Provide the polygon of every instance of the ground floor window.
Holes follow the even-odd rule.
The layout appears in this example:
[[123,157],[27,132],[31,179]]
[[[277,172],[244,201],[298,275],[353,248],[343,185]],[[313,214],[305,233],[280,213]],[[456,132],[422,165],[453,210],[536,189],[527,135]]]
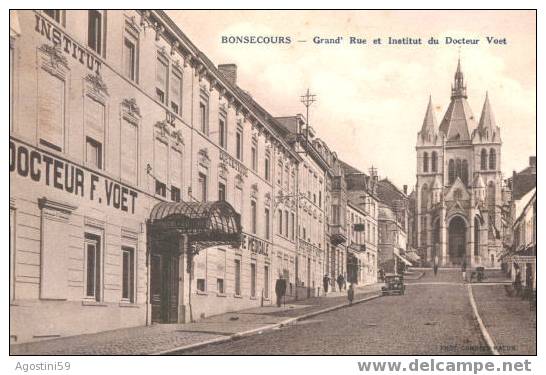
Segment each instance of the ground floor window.
[[132,303],[135,302],[134,293],[134,289],[135,280],[134,269],[135,249],[131,247],[125,246],[122,249],[122,300],[124,300]]
[[9,240],[10,264],[10,302],[16,297],[14,292],[15,288],[15,210],[10,208],[9,235],[10,235]]
[[236,259],[234,264],[235,278],[235,295],[241,296],[241,283],[240,285],[241,277],[241,261],[237,259]]
[[97,301],[101,301],[101,260],[100,237],[92,234],[86,233],[85,236],[85,297],[92,298]]
[[223,294],[225,293],[224,284],[224,279],[221,278],[217,278],[217,293]]
[[269,297],[269,267],[270,266],[266,265],[264,267],[264,298],[268,299]]
[[257,264],[253,263],[251,265],[251,283],[250,287],[251,291],[251,297],[256,297],[256,265]]

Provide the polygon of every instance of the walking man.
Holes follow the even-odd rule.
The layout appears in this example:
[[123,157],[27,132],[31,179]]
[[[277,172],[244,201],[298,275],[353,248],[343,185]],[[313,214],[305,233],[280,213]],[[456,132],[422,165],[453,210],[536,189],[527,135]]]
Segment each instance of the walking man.
[[434,275],[437,276],[438,269],[439,263],[438,255],[435,255],[434,258],[434,263],[433,267],[434,271]]
[[354,286],[351,282],[348,291],[348,296],[349,304],[352,305],[354,298]]
[[466,272],[467,266],[466,257],[463,261],[462,266],[462,277],[464,282],[466,282],[467,281],[466,276]]
[[343,286],[344,280],[344,278],[342,274],[338,274],[340,275],[337,278],[337,283],[340,291],[341,291]]
[[281,306],[282,298],[284,297],[286,290],[286,281],[281,274],[279,277],[276,282],[275,287],[276,298],[277,306],[279,307]]
[[328,275],[329,274],[325,274],[325,276],[323,278],[323,285],[325,296],[328,292],[328,288],[330,284],[330,279]]

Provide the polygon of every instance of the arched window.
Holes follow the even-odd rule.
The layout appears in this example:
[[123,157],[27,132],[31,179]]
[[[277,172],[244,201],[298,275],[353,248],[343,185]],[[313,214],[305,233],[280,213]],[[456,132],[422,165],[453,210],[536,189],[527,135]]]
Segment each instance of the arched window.
[[486,149],[482,149],[481,152],[481,161],[480,166],[481,170],[486,170],[487,168],[487,153]]
[[423,156],[423,170],[424,172],[428,172],[429,166],[429,157],[428,152],[425,152]]
[[421,191],[421,206],[422,212],[426,211],[427,210],[428,200],[428,187],[426,183],[422,188]]
[[489,169],[491,170],[495,170],[496,168],[496,154],[495,149],[491,148],[489,154]]
[[466,159],[462,161],[462,174],[461,178],[464,184],[467,185],[468,185],[468,175],[469,177],[468,168],[468,163]]
[[495,186],[492,180],[488,184],[487,188],[486,203],[487,203],[489,222],[493,225],[489,225],[488,237],[491,239],[494,238],[493,227],[495,221]]
[[457,157],[455,165],[456,173],[456,177],[462,178],[462,166],[461,159],[458,159]]
[[431,159],[432,165],[432,172],[437,172],[438,156],[436,151],[434,151],[433,150]]
[[480,223],[478,218],[476,217],[474,220],[474,256],[479,256],[479,252],[480,236],[479,237],[480,231]]
[[453,184],[455,179],[455,164],[453,159],[450,159],[448,165],[448,174],[449,184]]

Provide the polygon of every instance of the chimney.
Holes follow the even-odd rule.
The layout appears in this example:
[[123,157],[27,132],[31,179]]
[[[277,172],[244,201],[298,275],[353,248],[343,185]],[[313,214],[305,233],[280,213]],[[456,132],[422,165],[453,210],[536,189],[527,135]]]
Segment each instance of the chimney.
[[237,65],[235,64],[221,64],[217,66],[219,70],[222,74],[231,84],[236,85],[237,77]]
[[403,185],[403,191],[406,196],[407,194],[408,185]]

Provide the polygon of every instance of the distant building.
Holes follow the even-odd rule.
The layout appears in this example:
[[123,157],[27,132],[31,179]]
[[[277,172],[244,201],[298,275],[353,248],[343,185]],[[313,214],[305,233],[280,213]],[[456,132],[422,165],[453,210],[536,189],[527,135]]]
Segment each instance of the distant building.
[[503,191],[501,171],[501,145],[500,129],[497,125],[487,93],[479,121],[475,118],[467,101],[466,85],[459,60],[451,89],[451,101],[443,119],[438,128],[431,98],[429,101],[422,127],[418,134],[416,146],[417,155],[416,214],[415,218],[417,242],[421,257],[430,262],[437,254],[441,266],[457,266],[466,261],[471,266],[499,267],[498,259],[502,249],[501,232],[501,208],[503,204]]

